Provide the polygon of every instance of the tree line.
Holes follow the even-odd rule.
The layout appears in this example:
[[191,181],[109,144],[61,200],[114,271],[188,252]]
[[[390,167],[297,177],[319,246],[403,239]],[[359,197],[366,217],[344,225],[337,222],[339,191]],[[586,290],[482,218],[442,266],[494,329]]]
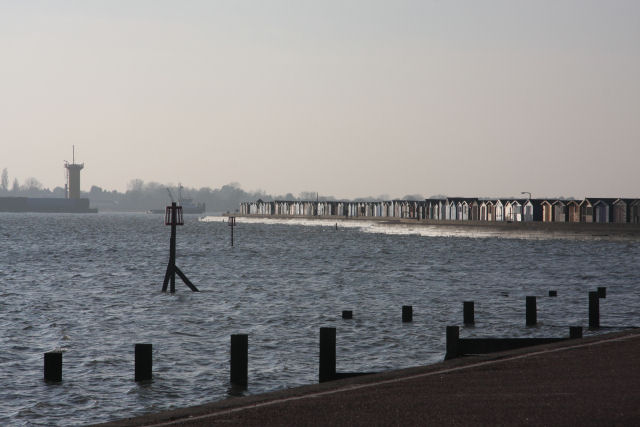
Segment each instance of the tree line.
[[[268,201],[281,200],[330,201],[337,200],[332,196],[320,195],[316,192],[306,191],[300,193],[296,196],[291,193],[280,195],[269,195],[264,190],[250,191],[244,191],[238,183],[230,183],[214,189],[208,187],[198,188],[183,187],[179,185],[150,182],[145,182],[140,179],[134,179],[129,182],[126,192],[119,192],[115,190],[107,190],[95,185],[87,192],[81,192],[81,197],[90,199],[90,207],[97,207],[99,211],[144,212],[153,209],[162,209],[171,202],[171,197],[178,201],[178,192],[185,198],[190,198],[195,203],[205,203],[207,212],[234,212],[238,210],[241,203],[259,200]],[[29,177],[21,184],[16,177],[11,185],[7,168],[4,168],[0,176],[0,197],[66,197],[66,191],[64,187],[58,186],[52,189],[45,188],[36,178]],[[369,197],[357,198],[352,201],[369,201],[388,200],[390,196],[382,195],[377,197]],[[424,198],[420,195],[407,195],[402,199],[413,200],[419,200]]]

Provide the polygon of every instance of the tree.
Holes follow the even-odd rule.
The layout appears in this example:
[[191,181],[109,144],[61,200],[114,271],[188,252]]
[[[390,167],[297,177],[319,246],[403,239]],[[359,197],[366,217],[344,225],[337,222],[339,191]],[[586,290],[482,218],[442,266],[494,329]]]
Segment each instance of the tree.
[[8,184],[9,180],[7,168],[4,168],[2,172],[1,178],[0,187],[4,192],[8,191]]
[[140,179],[134,179],[129,182],[128,187],[128,191],[135,192],[141,192],[144,188],[144,181]]
[[318,193],[310,191],[304,191],[299,194],[299,200],[308,201],[315,201],[318,196]]
[[14,178],[13,185],[12,184],[12,189],[11,191],[15,193],[19,192],[20,188],[18,179],[16,178]]
[[30,191],[31,191],[38,190],[36,191],[42,190],[43,186],[37,179],[33,177],[30,177],[26,179],[24,186],[25,190]]

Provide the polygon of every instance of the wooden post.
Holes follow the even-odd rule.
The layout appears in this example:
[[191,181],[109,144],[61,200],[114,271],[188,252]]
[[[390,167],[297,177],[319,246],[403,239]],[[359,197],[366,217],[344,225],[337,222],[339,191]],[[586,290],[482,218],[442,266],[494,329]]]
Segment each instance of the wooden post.
[[598,287],[597,289],[598,297],[601,298],[606,298],[606,294],[607,288],[605,287]]
[[353,315],[351,310],[343,310],[342,313],[342,319],[352,319]]
[[171,219],[171,224],[170,247],[170,257],[169,264],[171,265],[170,282],[170,293],[175,293],[175,271],[176,249],[176,236],[177,214],[176,204],[174,201],[172,204]]
[[446,351],[445,360],[453,359],[459,356],[458,344],[459,336],[459,326],[446,326]]
[[599,301],[598,292],[596,291],[589,291],[589,329],[596,329],[600,327]]
[[466,324],[475,324],[474,309],[474,301],[464,301],[463,304],[463,323]]
[[557,297],[557,291],[555,290],[549,290],[549,297]]
[[175,294],[175,278],[176,273],[190,289],[195,292],[199,291],[180,269],[175,265],[176,255],[176,225],[184,225],[181,206],[177,206],[176,202],[172,202],[172,205],[166,208],[165,217],[165,225],[171,225],[170,250],[170,256],[163,283],[162,291],[166,293],[168,284],[170,283],[170,292]]
[[230,380],[231,384],[246,387],[248,383],[248,334],[233,334],[231,337],[230,360]]
[[52,351],[44,353],[44,380],[48,382],[62,382],[62,351]]
[[402,322],[409,323],[407,322],[412,322],[413,313],[412,306],[404,305],[402,307]]
[[320,327],[320,343],[319,366],[319,382],[324,382],[333,380],[336,375],[336,329],[328,327]]
[[526,326],[532,326],[537,324],[537,311],[536,296],[526,296]]
[[139,343],[135,345],[135,381],[147,381],[152,379],[152,344],[143,344]]
[[578,339],[583,337],[583,331],[582,326],[570,326],[570,339]]
[[229,216],[228,219],[228,225],[230,226],[231,232],[231,245],[233,248],[234,244],[234,229],[236,222],[236,217],[234,216]]

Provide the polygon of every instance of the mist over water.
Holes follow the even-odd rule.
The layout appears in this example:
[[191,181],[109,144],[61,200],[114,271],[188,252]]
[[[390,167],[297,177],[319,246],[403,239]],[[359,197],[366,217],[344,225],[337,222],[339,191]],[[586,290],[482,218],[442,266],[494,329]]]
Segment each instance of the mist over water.
[[[568,325],[587,325],[587,292],[599,286],[608,286],[607,298],[601,301],[601,325],[609,327],[640,326],[635,308],[639,305],[637,266],[640,259],[640,242],[636,240],[560,236],[487,234],[449,228],[393,226],[361,222],[322,222],[250,220],[237,218],[234,247],[230,247],[230,229],[221,217],[187,217],[177,236],[178,266],[202,292],[193,294],[178,278],[175,295],[159,292],[168,259],[169,231],[161,216],[137,214],[59,215],[27,214],[0,214],[0,385],[0,425],[86,424],[227,398],[229,394],[229,336],[235,333],[249,334],[249,394],[317,382],[319,327],[337,327],[338,371],[378,371],[439,362],[444,358],[446,325],[462,324],[462,300],[476,301],[476,326],[462,328],[460,336],[568,336]],[[154,343],[154,380],[147,385],[133,382],[134,343]],[[57,386],[42,381],[43,353],[55,349],[63,350],[63,382]],[[526,295],[538,295],[538,327],[525,328],[524,309]],[[414,305],[414,323],[401,323],[401,305]],[[341,310],[353,310],[354,320],[340,319]],[[546,298],[549,289],[557,289],[558,298]]]

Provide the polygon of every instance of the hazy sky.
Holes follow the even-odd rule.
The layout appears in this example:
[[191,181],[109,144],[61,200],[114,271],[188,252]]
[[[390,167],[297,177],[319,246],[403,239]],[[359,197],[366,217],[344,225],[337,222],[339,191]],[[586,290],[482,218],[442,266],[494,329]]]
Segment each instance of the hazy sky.
[[63,160],[71,160],[71,146],[76,145],[76,160],[84,163],[82,190],[95,186],[123,191],[131,179],[213,188],[236,181],[246,190],[261,189],[273,194],[307,191],[340,197],[391,195],[507,196],[530,190],[535,196],[640,196],[640,1],[515,1],[378,1],[370,0],[212,1],[110,0],[46,1],[0,0],[0,168],[7,167],[11,181],[35,177],[47,187],[64,186]]

